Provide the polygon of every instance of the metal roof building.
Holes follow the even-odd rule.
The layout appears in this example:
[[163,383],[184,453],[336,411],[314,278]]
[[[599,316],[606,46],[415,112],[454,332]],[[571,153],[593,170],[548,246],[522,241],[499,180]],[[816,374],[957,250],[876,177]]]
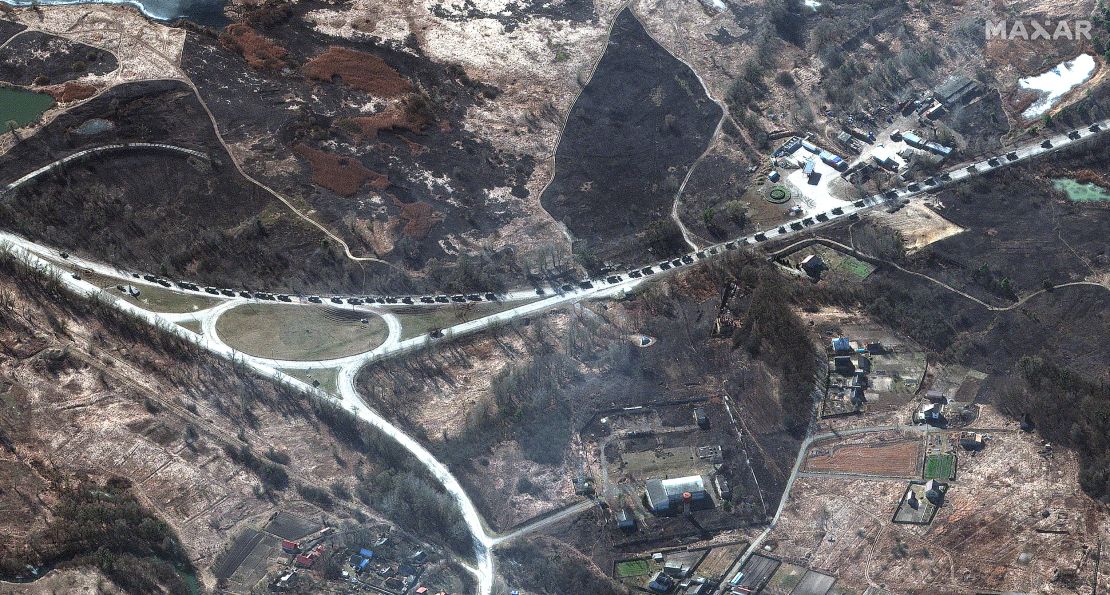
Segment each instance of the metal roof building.
[[701,507],[712,503],[701,476],[689,476],[672,479],[653,479],[646,481],[645,490],[649,506],[654,513],[663,514],[681,509],[687,493],[692,507]]

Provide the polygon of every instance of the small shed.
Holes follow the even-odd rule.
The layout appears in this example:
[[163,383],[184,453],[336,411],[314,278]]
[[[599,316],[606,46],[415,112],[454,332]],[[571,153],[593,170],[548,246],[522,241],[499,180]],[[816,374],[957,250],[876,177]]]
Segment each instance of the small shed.
[[834,356],[834,368],[837,373],[850,375],[855,372],[855,365],[850,356]]
[[699,428],[705,429],[709,428],[710,423],[707,415],[704,408],[699,407],[694,409],[693,414],[694,419],[696,423]]
[[861,355],[857,358],[859,370],[864,373],[871,373],[871,362],[870,358],[864,355]]
[[618,528],[624,531],[634,531],[636,528],[636,518],[627,507],[622,507],[618,512],[616,516],[616,521]]

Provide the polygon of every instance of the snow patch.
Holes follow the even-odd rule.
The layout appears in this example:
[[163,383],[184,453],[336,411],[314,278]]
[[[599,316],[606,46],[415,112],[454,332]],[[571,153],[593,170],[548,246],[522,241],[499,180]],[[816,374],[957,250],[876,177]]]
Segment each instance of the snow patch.
[[1041,93],[1042,97],[1023,112],[1023,116],[1028,119],[1039,117],[1045,113],[1062,97],[1076,87],[1088,80],[1094,71],[1096,64],[1094,58],[1089,54],[1084,53],[1069,61],[1066,61],[1046,72],[1036,76],[1023,78],[1018,81],[1020,87]]

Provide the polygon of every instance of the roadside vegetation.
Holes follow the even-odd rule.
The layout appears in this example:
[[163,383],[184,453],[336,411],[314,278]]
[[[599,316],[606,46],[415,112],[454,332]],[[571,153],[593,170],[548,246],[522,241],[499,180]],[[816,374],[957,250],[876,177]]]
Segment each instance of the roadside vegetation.
[[540,536],[532,539],[520,540],[502,548],[498,552],[503,571],[513,580],[531,592],[548,595],[561,595],[567,593],[589,593],[595,595],[614,595],[631,593],[628,588],[610,579],[605,575],[592,570],[590,561],[565,545],[549,537]]

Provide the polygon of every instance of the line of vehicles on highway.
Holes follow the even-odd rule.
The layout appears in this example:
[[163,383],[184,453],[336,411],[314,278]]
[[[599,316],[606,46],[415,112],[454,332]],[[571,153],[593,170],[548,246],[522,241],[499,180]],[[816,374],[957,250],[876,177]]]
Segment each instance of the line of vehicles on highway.
[[[169,288],[175,285],[181,289],[219,296],[291,303],[295,300],[318,304],[330,303],[338,305],[417,305],[453,304],[503,301],[506,296],[493,292],[388,297],[384,296],[292,296],[288,294],[227,289],[180,281],[175,283],[151,274],[130,273],[132,277],[139,278]],[[830,210],[785,223],[774,230],[760,232],[650,265],[626,271],[628,279],[641,279],[666,271],[690,265],[726,251],[733,251],[744,245],[754,245],[768,240],[770,236],[782,236],[845,215],[845,208],[864,209],[868,201],[862,199],[852,202],[851,207],[835,207]],[[624,275],[608,273],[601,277],[551,286],[549,290],[539,286],[534,290],[536,296],[546,296],[549,291],[560,294],[593,289],[597,285],[614,285],[625,281]],[[936,188],[939,182],[952,181],[951,172],[945,172],[920,182],[912,182],[907,187],[888,190],[877,197],[891,201],[903,196],[903,202],[908,203],[908,195],[923,191],[922,186]],[[985,163],[986,170],[998,167],[1005,162],[1017,161],[1020,157],[1014,150],[1002,156],[989,158]],[[964,167],[969,174],[978,173],[981,162]],[[1077,129],[1066,134],[1069,139],[1076,140],[1082,136]],[[1090,133],[1101,131],[1100,123],[1087,127]],[[1047,138],[1040,145],[1047,150],[1054,145]],[[858,213],[852,212],[847,216],[852,219],[858,218]],[[61,252],[63,258],[70,257],[67,253]]]
[[[211,295],[291,303],[295,300],[318,304],[330,303],[340,305],[404,304],[413,305],[417,303],[430,304],[441,303],[445,304],[490,301],[500,301],[499,296],[493,292],[444,295],[389,297],[379,296],[339,296],[323,297],[314,295],[304,296],[292,296],[288,294],[265,292],[254,292],[206,286],[202,287],[197,284],[183,281],[175,283],[179,288],[189,291],[205,292]],[[131,273],[132,276],[167,287],[172,287],[173,283],[154,275]]]
[[[315,295],[306,296],[257,291],[238,290],[201,285],[185,281],[172,282],[156,275],[131,272],[131,277],[170,288],[177,287],[182,290],[205,293],[216,296],[291,303],[295,301],[317,304],[329,303],[339,305],[417,305],[456,304],[503,301],[506,296],[493,292],[408,296],[337,296],[323,297]],[[768,234],[775,235],[775,231],[767,231],[712,246],[652,265],[630,270],[626,274],[629,279],[641,279],[657,273],[690,265],[727,251],[733,251],[744,245],[752,245],[768,240]],[[624,275],[609,273],[596,278],[553,285],[548,289],[537,287],[534,291],[536,296],[545,296],[549,294],[564,294],[576,291],[593,289],[598,285],[614,285],[625,281]],[[844,215],[844,208],[836,207],[826,213],[822,213],[780,226],[776,231],[781,235]],[[852,205],[858,208],[864,207],[865,202],[861,200]],[[68,259],[68,253],[61,252],[62,259]],[[850,218],[859,216],[853,213]]]

